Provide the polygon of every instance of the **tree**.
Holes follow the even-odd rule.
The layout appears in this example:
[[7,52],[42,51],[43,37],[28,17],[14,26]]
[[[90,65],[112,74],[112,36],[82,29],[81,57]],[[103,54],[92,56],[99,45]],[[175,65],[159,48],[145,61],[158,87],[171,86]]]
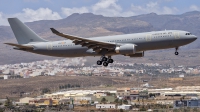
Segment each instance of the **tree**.
[[13,106],[12,102],[7,96],[7,100],[5,102],[5,106],[8,108],[12,108]]
[[78,84],[76,84],[76,87],[80,87],[80,85]]
[[128,104],[128,102],[126,99],[124,100],[123,101],[124,104]]
[[147,109],[143,107],[142,108],[141,107],[139,111],[147,111]]
[[68,87],[67,83],[64,87],[66,90]]
[[42,90],[42,94],[50,92],[50,89],[48,88],[43,88]]
[[117,104],[118,104],[119,100],[117,97],[114,102]]
[[122,102],[124,101],[120,100],[118,101],[120,106],[121,104],[122,106]]
[[106,98],[103,97],[101,100],[101,103],[106,103],[107,102]]
[[68,84],[68,88],[71,88],[71,86],[72,85]]
[[94,104],[94,101],[92,99],[91,104]]

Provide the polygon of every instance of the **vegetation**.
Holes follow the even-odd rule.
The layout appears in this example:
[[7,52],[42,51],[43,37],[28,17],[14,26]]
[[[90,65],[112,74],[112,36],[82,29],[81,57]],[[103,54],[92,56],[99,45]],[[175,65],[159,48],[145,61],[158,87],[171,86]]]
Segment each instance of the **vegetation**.
[[59,85],[59,89],[61,90],[62,89],[74,88],[78,88],[82,87],[78,84],[73,84],[75,85],[70,84],[67,84],[63,85]]
[[49,93],[52,91],[48,88],[44,88],[40,91],[42,91],[42,94]]
[[128,104],[128,102],[125,98],[125,100],[123,100],[123,104]]
[[104,104],[107,102],[106,98],[103,97],[101,100],[101,103],[105,103]]
[[[43,88],[47,88],[52,92],[61,90],[61,88],[66,88],[66,85],[70,84],[70,89],[72,89],[80,87],[91,87],[91,84],[96,87],[102,84],[103,84],[107,85],[112,83],[112,80],[115,80],[123,81],[126,79],[119,77],[96,77],[98,76],[93,77],[93,76],[89,78],[84,76],[70,77],[50,76],[39,76],[41,77],[36,77],[25,79],[27,80],[22,79],[12,80],[0,81],[0,96],[1,98],[5,98],[6,96],[11,97],[19,97],[20,92],[28,93],[30,93],[25,95],[27,96],[32,95],[37,96],[41,94],[43,92],[41,91]],[[113,81],[113,84],[117,84],[115,83],[117,82]],[[118,82],[119,85],[122,82]],[[22,94],[22,96],[23,98],[24,94]]]
[[8,108],[12,108],[13,106],[12,102],[7,96],[7,99],[4,105],[4,106]]
[[147,111],[147,109],[143,107],[139,109],[141,110],[139,111]]

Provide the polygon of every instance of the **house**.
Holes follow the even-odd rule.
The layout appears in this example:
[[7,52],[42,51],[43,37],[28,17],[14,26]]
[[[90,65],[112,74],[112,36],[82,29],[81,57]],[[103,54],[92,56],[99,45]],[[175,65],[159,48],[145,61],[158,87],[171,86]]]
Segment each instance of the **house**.
[[74,100],[74,104],[81,104],[81,105],[85,104],[89,104],[91,101],[91,97],[75,97]]
[[38,99],[30,100],[29,103],[30,104],[37,106],[47,106],[58,105],[59,104],[59,100],[53,100],[50,98],[41,98],[43,99]]
[[148,91],[146,90],[142,91],[139,92],[139,97],[142,98],[148,98],[149,94],[148,96]]
[[115,109],[115,107],[116,109],[115,104],[96,104],[96,109]]
[[118,109],[129,110],[131,109],[131,105],[120,105],[116,108]]
[[61,99],[59,102],[59,104],[70,104],[72,101],[72,99],[68,98],[63,98],[65,99]]
[[106,93],[102,92],[96,92],[95,94],[94,92],[94,96],[97,98],[100,98],[104,96],[107,96]]
[[94,99],[94,101],[96,101],[101,102],[103,98],[105,98],[107,103],[111,103],[115,101],[115,96],[104,96],[106,97],[102,97]]
[[21,105],[29,104],[30,99],[31,100],[33,100],[35,99],[30,97],[27,97],[19,99],[19,102],[16,102],[16,104]]
[[174,101],[174,108],[179,108],[186,107],[195,108],[199,108],[200,106],[200,100],[195,100],[191,99],[193,100],[186,100],[178,101]]
[[173,104],[174,101],[172,100],[158,100],[157,99],[156,104],[160,104],[164,105],[169,104]]
[[[0,104],[1,104],[4,105],[7,100],[8,99],[0,99]],[[1,108],[1,105],[0,106]]]
[[120,96],[129,96],[130,94],[130,88],[117,88],[117,95]]

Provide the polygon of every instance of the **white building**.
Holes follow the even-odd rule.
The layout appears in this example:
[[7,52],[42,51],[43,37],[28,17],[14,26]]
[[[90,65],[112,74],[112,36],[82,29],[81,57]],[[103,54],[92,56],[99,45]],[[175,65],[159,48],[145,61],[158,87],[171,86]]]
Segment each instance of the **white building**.
[[9,75],[4,75],[4,80],[9,79]]
[[20,105],[30,104],[29,103],[30,100],[34,100],[35,99],[30,97],[27,97],[19,99],[19,102],[15,102],[15,104]]
[[79,101],[86,100],[91,101],[91,97],[75,97],[74,99]]
[[115,109],[115,104],[96,104],[96,109],[102,109],[100,108],[104,109],[102,108],[109,109]]
[[131,109],[131,105],[120,105],[119,104],[118,109],[129,110]]

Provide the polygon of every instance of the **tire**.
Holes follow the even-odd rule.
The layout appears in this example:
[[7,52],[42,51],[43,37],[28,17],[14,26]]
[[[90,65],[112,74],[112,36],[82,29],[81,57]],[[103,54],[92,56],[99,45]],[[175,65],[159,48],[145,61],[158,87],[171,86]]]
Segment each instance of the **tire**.
[[104,61],[103,66],[107,67],[109,65],[107,64],[109,63],[105,62]]
[[102,65],[102,61],[98,60],[97,63],[97,65]]
[[107,61],[107,59],[108,58],[104,57],[103,56],[102,61]]
[[179,55],[179,53],[177,52],[175,52],[175,55]]
[[108,59],[109,64],[110,63],[113,63],[115,61],[112,59]]

